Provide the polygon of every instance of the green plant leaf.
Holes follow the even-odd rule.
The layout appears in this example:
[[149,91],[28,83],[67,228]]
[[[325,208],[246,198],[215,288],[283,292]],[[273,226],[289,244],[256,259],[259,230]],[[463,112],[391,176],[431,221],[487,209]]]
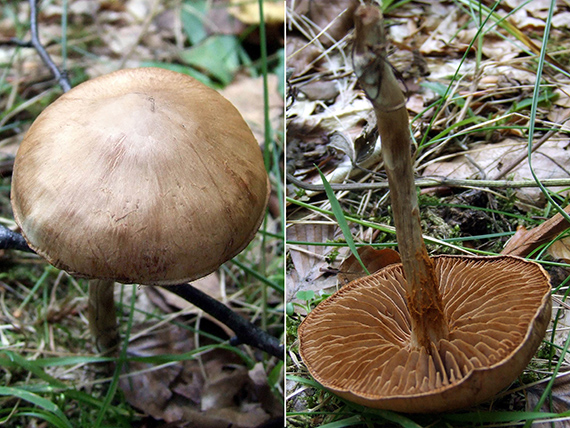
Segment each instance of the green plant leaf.
[[207,37],[207,33],[203,23],[203,16],[206,11],[206,0],[193,0],[191,1],[187,1],[182,5],[180,16],[183,28],[191,44],[195,45],[203,41]]
[[285,96],[285,88],[284,84],[285,80],[285,50],[280,48],[277,52],[278,61],[275,69],[275,73],[278,79],[278,90],[280,95],[284,98]]
[[341,428],[345,427],[358,425],[362,425],[363,422],[361,417],[356,415],[345,419],[322,425],[321,424],[321,428]]
[[296,293],[296,297],[300,300],[308,301],[313,299],[315,296],[315,294],[313,290],[303,290],[305,291],[300,291]]
[[0,395],[7,396],[17,397],[44,409],[54,415],[57,419],[57,427],[73,428],[72,424],[58,406],[51,401],[45,398],[22,389],[11,387],[0,387]]
[[209,77],[203,73],[197,70],[192,68],[185,65],[173,64],[166,63],[153,61],[142,62],[141,65],[143,67],[157,67],[189,75],[190,76],[212,88],[219,89],[221,88],[221,85],[215,82]]
[[217,79],[224,85],[229,84],[233,79],[235,73],[239,65],[239,55],[238,51],[242,49],[238,41],[234,36],[222,35],[216,35],[207,38],[203,42],[180,53],[180,59],[187,64]]

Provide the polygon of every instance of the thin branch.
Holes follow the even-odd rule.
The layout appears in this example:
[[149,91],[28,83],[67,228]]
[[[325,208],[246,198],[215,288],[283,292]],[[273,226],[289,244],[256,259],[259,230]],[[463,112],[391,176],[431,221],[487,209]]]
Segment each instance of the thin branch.
[[30,8],[30,18],[31,44],[37,52],[44,63],[50,70],[58,82],[64,92],[68,91],[72,88],[66,72],[62,72],[55,64],[39,40],[38,25],[38,14],[36,0],[29,0]]
[[29,252],[33,252],[27,244],[23,236],[9,229],[2,225],[0,225],[0,249],[12,249]]
[[3,38],[0,38],[0,46],[15,46],[31,48],[33,47],[32,43],[28,41],[27,42],[14,37],[12,37],[7,39]]
[[[415,180],[415,186],[422,188],[441,187],[451,187],[455,188],[459,187],[472,188],[515,188],[538,187],[538,184],[533,180],[521,180],[517,181],[505,180],[484,180],[454,179],[443,177],[441,178],[424,178]],[[389,187],[387,181],[373,183],[358,183],[330,184],[333,190],[338,191],[354,191],[367,190],[386,189]],[[313,191],[324,191],[324,186],[320,184],[310,184],[296,178],[292,174],[287,174],[287,180],[296,186],[303,189]],[[570,178],[564,179],[547,179],[541,180],[542,184],[547,187],[570,187]]]
[[280,344],[278,339],[270,335],[245,319],[215,299],[189,284],[182,284],[171,286],[165,286],[166,289],[192,303],[212,316],[227,326],[235,332],[238,341],[232,340],[232,344],[237,345],[241,343],[249,345],[262,350],[280,359],[284,359],[284,347]]

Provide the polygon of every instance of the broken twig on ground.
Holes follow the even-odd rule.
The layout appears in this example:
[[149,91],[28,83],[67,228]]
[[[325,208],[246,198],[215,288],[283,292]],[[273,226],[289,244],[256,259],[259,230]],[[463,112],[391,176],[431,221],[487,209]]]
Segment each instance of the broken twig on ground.
[[[37,52],[46,66],[48,67],[58,82],[64,92],[70,91],[71,87],[66,71],[61,71],[53,61],[42,44],[39,39],[38,26],[38,14],[36,0],[29,0],[30,8],[30,23],[31,41],[29,42]],[[27,46],[27,42],[17,43],[22,46]]]
[[[415,180],[415,186],[422,188],[440,187],[491,188],[514,188],[539,187],[535,180],[521,180],[517,181],[505,180],[480,180],[442,178],[424,178]],[[372,183],[357,183],[329,184],[334,191],[349,191],[370,190],[388,188],[388,181]],[[287,178],[289,182],[302,189],[313,191],[324,191],[324,186],[321,184],[315,184],[305,183],[288,173]],[[547,179],[541,180],[542,185],[547,187],[554,186],[570,186],[570,178],[564,179]]]

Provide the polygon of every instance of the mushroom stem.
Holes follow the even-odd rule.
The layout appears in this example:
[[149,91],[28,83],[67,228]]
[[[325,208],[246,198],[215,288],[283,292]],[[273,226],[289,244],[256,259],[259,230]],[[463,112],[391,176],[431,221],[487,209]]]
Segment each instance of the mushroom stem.
[[114,296],[114,281],[110,280],[104,280],[94,279],[89,281],[88,310],[88,318],[90,331],[98,350],[104,352],[113,348],[120,343],[120,338],[118,332]]
[[408,113],[406,107],[406,100],[395,78],[390,65],[385,58],[385,44],[382,15],[377,7],[360,7],[355,14],[356,36],[353,60],[355,72],[362,87],[373,104],[382,145],[382,155],[388,179],[398,246],[407,283],[407,301],[411,318],[412,346],[423,347],[430,353],[433,344],[437,344],[441,338],[447,338],[449,333],[432,261],[429,257],[423,240],[417,196],[413,173]]

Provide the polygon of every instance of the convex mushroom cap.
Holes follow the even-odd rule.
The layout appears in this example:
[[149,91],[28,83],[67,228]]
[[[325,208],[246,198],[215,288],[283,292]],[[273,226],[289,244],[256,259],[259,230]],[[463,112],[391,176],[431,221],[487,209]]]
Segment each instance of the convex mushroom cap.
[[204,276],[240,252],[254,236],[263,218],[268,198],[269,184],[260,149],[248,126],[232,104],[215,91],[186,75],[158,68],[124,69],[87,81],[63,95],[40,114],[24,138],[15,161],[11,197],[15,218],[31,248],[57,267],[79,276],[153,285],[180,283]]
[[391,265],[372,275],[352,281],[315,308],[299,326],[300,353],[311,375],[321,384],[341,397],[365,406],[412,413],[426,413],[448,411],[470,406],[488,399],[510,384],[525,368],[543,339],[551,315],[551,305],[549,277],[539,264],[510,256],[486,257],[453,256],[436,256],[433,260],[450,336],[431,345],[430,350],[411,345],[411,319],[406,298],[406,282],[401,264]]

